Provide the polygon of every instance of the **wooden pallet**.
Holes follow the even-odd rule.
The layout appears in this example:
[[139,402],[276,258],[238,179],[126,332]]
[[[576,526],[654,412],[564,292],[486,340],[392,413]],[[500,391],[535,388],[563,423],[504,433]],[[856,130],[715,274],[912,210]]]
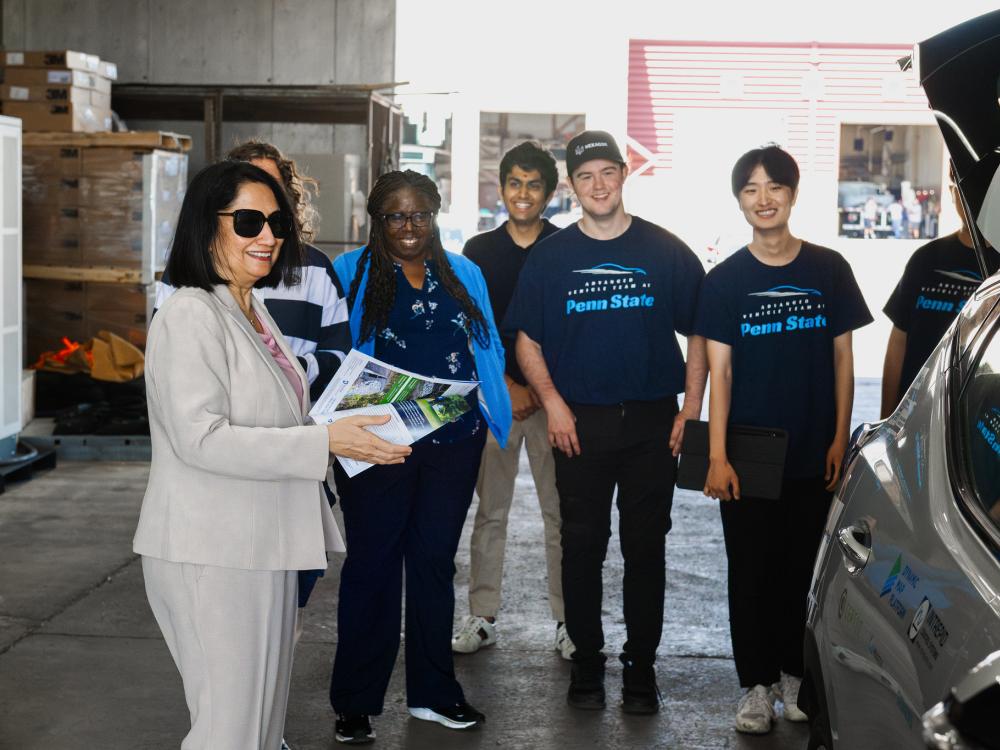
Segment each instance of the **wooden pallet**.
[[8,465],[0,465],[0,495],[6,490],[6,483],[30,479],[36,471],[56,468],[57,458],[55,450],[50,447],[43,447],[35,444],[31,446],[38,451],[36,455],[26,461]]
[[68,266],[23,265],[23,277],[27,279],[41,279],[65,281],[83,281],[113,283],[130,283],[139,284],[144,283],[142,269],[105,266],[78,267]]
[[130,131],[124,132],[75,133],[63,132],[24,132],[22,136],[23,147],[42,146],[144,148],[159,149],[184,152],[191,150],[192,136],[164,131]]

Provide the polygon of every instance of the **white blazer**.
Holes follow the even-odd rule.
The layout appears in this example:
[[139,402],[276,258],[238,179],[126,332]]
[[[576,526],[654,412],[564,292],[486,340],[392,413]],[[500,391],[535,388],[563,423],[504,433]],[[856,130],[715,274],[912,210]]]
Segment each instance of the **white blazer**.
[[174,292],[154,317],[148,335],[145,371],[153,459],[133,547],[135,553],[165,560],[251,570],[286,570],[326,568],[326,551],[343,551],[344,545],[321,485],[329,464],[327,428],[321,425],[304,425],[303,415],[308,411],[309,386],[297,360],[262,303],[255,296],[251,302],[258,317],[265,322],[301,380],[303,396],[301,401],[225,285],[219,285],[211,292],[189,287]]

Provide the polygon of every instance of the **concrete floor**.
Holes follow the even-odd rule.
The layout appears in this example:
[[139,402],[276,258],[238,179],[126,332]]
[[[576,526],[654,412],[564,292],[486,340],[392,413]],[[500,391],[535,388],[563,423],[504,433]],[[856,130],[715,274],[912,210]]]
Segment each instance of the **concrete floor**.
[[[0,750],[177,749],[188,725],[180,680],[147,606],[138,562],[130,546],[148,470],[145,463],[63,462],[54,470],[10,487],[0,498]],[[489,650],[456,659],[456,668],[469,700],[489,716],[483,731],[460,734],[407,717],[400,664],[391,683],[385,713],[375,721],[379,748],[544,748],[597,747],[776,750],[806,747],[806,728],[779,720],[772,735],[760,738],[737,735],[730,726],[739,692],[732,660],[727,623],[725,558],[716,504],[694,493],[677,492],[667,549],[668,581],[665,629],[657,668],[665,705],[657,717],[625,717],[616,707],[621,667],[609,659],[609,708],[602,712],[575,712],[564,703],[570,668],[552,649],[554,630],[546,603],[541,525],[527,469],[523,466],[510,524],[499,642]],[[286,736],[296,750],[333,749],[332,714],[326,699],[330,665],[336,646],[336,584],[341,560],[335,560],[313,595],[295,664]],[[609,654],[615,655],[625,639],[620,601],[622,563],[614,537],[606,568],[605,619]],[[469,523],[458,556],[456,616],[466,613]],[[859,415],[868,419],[878,383],[859,393]]]

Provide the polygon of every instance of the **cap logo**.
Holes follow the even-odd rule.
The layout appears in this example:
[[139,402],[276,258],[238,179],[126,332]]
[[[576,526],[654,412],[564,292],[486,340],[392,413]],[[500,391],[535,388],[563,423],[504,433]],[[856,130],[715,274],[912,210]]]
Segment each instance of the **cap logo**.
[[584,153],[585,147],[581,145],[578,145],[575,149],[575,155],[578,156],[582,155]]

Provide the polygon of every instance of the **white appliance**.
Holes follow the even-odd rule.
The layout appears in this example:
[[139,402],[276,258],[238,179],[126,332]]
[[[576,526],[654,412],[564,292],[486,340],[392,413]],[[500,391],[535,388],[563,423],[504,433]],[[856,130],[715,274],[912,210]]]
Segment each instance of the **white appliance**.
[[0,116],[0,460],[14,455],[18,433],[23,429],[21,400],[22,384],[22,309],[21,152],[21,120],[17,118]]

